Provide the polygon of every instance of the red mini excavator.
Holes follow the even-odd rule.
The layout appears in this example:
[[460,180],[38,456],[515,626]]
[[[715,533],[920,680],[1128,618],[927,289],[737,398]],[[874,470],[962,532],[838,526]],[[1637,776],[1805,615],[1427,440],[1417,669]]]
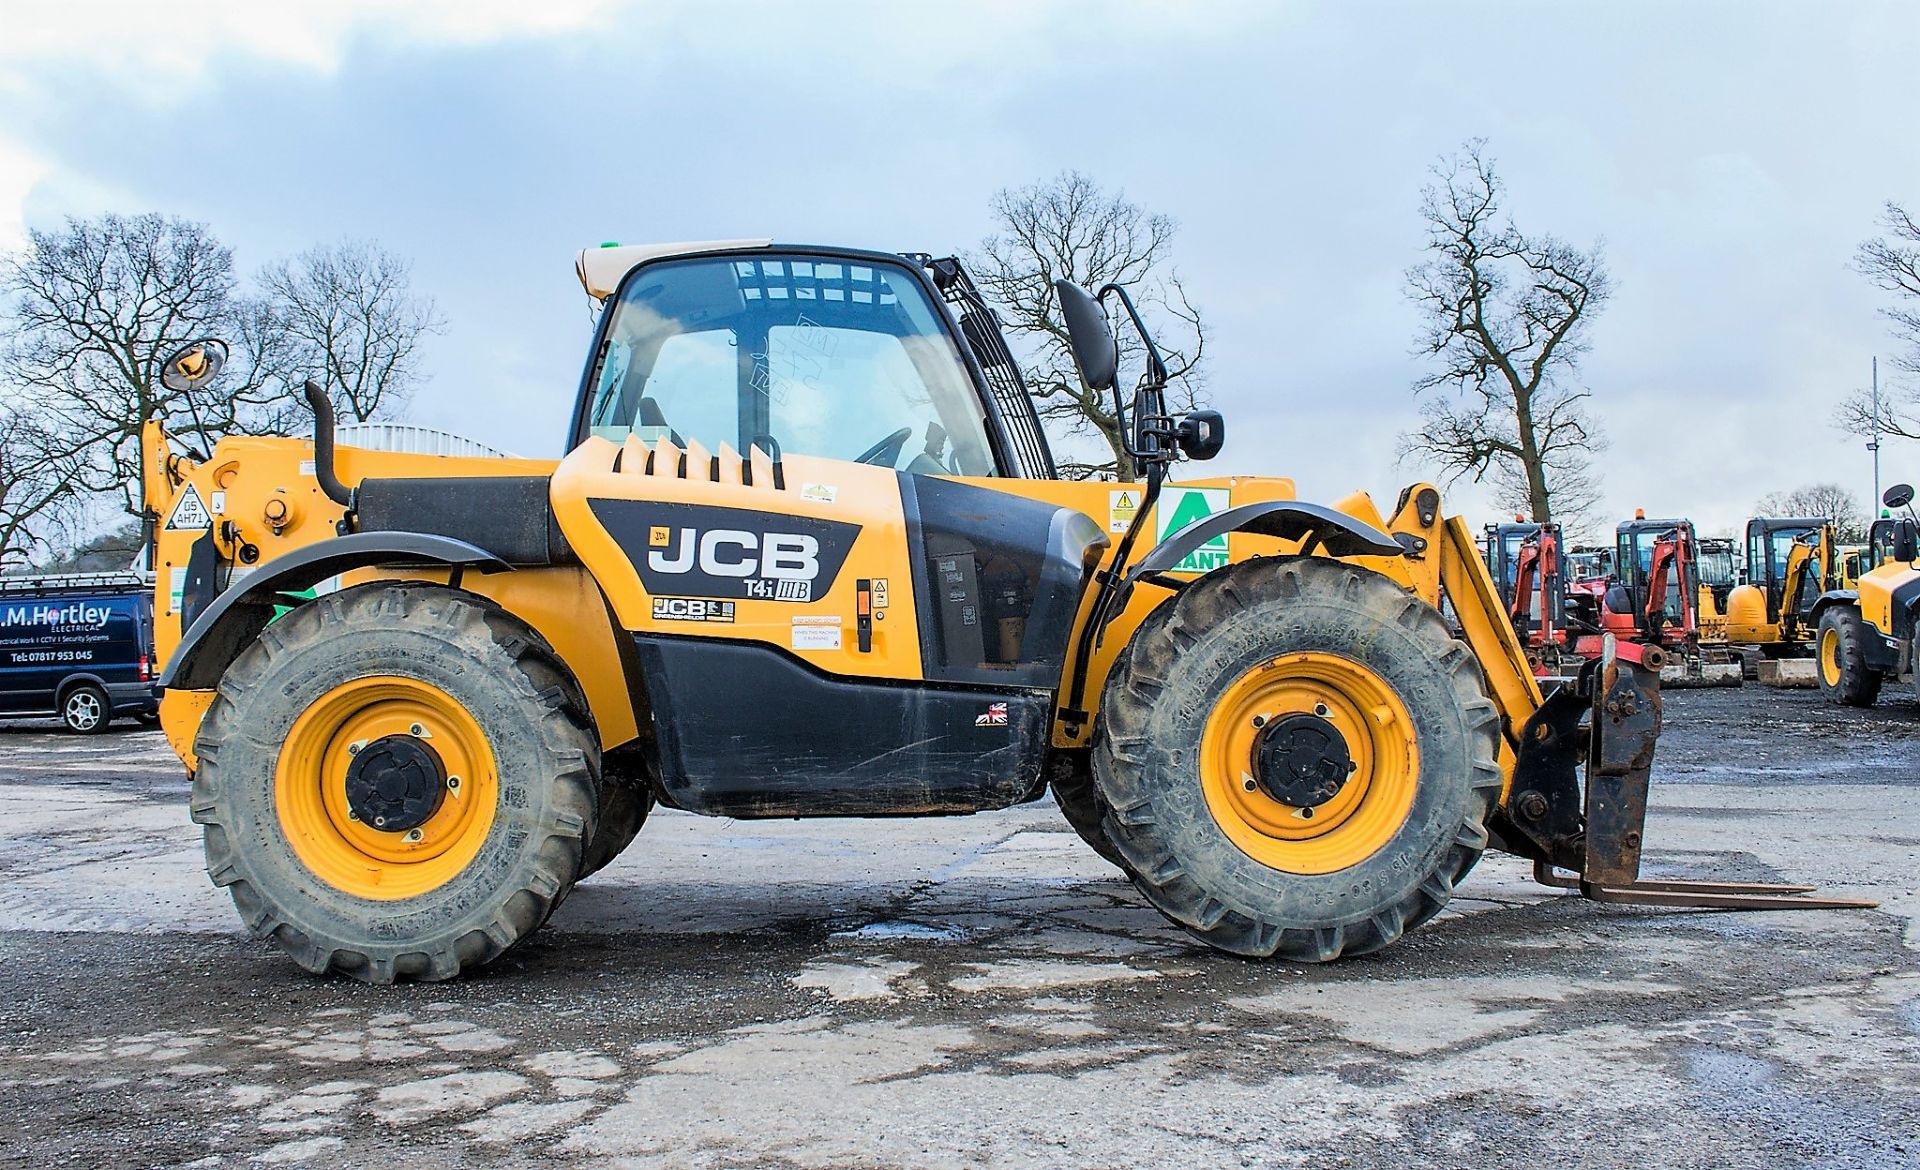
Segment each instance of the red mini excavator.
[[1584,590],[1587,604],[1576,608],[1590,610],[1597,599],[1597,624],[1598,628],[1575,637],[1573,651],[1584,659],[1601,656],[1603,635],[1612,634],[1621,645],[1659,646],[1667,662],[1662,671],[1663,686],[1739,685],[1741,674],[1738,664],[1720,647],[1701,647],[1699,627],[1698,543],[1689,519],[1647,519],[1642,511],[1616,527],[1617,554],[1615,575],[1603,586],[1594,583]]
[[1516,516],[1513,522],[1486,526],[1484,538],[1484,555],[1516,633],[1520,635],[1535,674],[1541,678],[1576,673],[1580,662],[1572,659],[1562,563],[1562,535],[1558,523],[1536,524]]

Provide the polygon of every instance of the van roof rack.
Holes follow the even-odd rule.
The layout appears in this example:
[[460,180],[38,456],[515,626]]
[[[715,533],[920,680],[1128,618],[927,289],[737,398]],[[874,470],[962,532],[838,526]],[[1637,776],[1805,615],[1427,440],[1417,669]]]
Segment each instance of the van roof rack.
[[144,591],[153,587],[154,575],[131,571],[110,571],[106,572],[50,574],[28,574],[0,577],[0,595],[37,595],[94,591]]

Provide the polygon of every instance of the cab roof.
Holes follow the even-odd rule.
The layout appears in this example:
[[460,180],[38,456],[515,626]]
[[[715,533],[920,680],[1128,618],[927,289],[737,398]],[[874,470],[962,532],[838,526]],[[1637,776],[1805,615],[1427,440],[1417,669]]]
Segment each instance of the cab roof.
[[668,257],[769,247],[772,243],[771,237],[743,239],[628,245],[609,245],[581,250],[575,269],[585,291],[595,299],[604,300],[615,292],[623,278],[636,266],[647,261]]

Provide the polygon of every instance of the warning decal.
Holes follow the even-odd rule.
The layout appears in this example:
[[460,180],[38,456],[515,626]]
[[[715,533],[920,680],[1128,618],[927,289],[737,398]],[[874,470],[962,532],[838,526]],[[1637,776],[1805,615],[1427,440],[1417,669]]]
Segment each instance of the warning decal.
[[1110,533],[1125,533],[1132,523],[1138,508],[1139,494],[1136,489],[1110,491],[1109,528]]
[[188,531],[209,529],[212,524],[212,518],[194,485],[188,484],[173,509],[165,526],[167,531]]

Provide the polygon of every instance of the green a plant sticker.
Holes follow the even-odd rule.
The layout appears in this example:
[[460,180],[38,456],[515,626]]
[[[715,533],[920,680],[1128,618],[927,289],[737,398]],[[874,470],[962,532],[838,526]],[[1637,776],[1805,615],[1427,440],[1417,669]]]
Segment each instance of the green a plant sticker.
[[[1228,489],[1169,487],[1163,491],[1155,509],[1157,534],[1161,541],[1192,523],[1226,509],[1231,502]],[[1177,573],[1202,573],[1226,566],[1229,561],[1228,536],[1223,533],[1201,544],[1170,570]]]

